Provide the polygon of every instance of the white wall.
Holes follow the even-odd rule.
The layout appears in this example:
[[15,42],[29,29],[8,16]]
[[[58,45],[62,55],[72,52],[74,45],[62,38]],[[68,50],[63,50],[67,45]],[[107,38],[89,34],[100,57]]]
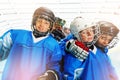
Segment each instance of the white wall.
[[[1,35],[7,30],[11,28],[15,28],[30,29],[30,27],[32,15],[35,9],[41,6],[44,6],[50,8],[55,14],[55,15],[60,17],[66,20],[68,25],[71,21],[71,20],[77,16],[81,16],[90,17],[90,18],[95,17],[96,19],[107,20],[114,22],[114,23],[120,27],[120,0],[0,0],[0,35]],[[110,50],[112,61],[113,61],[118,73],[120,74],[120,69],[117,67],[120,67],[120,58],[119,60],[120,52],[120,45],[117,45],[118,46],[111,50]],[[0,65],[0,74],[3,69],[4,65],[5,62],[1,62]],[[118,43],[120,44],[120,42]]]

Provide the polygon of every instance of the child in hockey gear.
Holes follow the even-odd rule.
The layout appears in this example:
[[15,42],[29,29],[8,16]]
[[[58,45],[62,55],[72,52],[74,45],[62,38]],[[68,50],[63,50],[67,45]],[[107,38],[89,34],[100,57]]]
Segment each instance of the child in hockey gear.
[[118,32],[119,34],[119,29],[113,24],[111,22],[103,21],[99,21],[98,24],[100,27],[100,31],[101,33],[95,45],[96,45],[96,49],[97,47],[96,53],[92,54],[94,53],[89,54],[88,59],[86,61],[87,63],[82,74],[81,73],[81,77],[80,80],[119,80],[114,68],[113,67],[110,60],[109,56],[107,55],[108,49],[107,47],[110,46],[112,46],[113,48],[114,44],[118,43],[115,41],[117,41],[117,37],[116,39]]
[[[119,29],[113,24],[111,22],[103,21],[99,21],[98,23],[100,27],[101,34],[100,37],[96,44],[100,47],[103,48],[108,47],[106,48],[111,48],[115,46],[117,43],[119,39],[118,38],[117,34],[119,33]],[[106,40],[107,36],[108,38],[112,38],[108,40]],[[99,44],[97,44],[98,43],[99,41]],[[107,43],[107,41],[108,41],[108,42]]]
[[58,17],[57,16],[53,27],[52,34],[54,38],[58,41],[59,41],[64,38],[65,38],[65,34],[63,32],[63,26],[65,25],[66,21]]
[[[80,17],[75,18],[73,21],[72,21],[70,25],[71,35],[67,37],[70,39],[66,40],[68,39],[63,40],[63,43],[61,40],[60,46],[61,44],[64,48],[61,49],[64,49],[65,47],[64,65],[63,75],[63,79],[68,80],[77,80],[81,79],[79,77],[82,72],[84,68],[84,63],[83,63],[86,59],[89,53],[90,53],[89,50],[90,52],[89,48],[94,46],[91,46],[96,42],[97,38],[96,36],[97,36],[99,32],[98,33],[95,31],[100,31],[97,29],[99,29],[95,23],[90,21],[90,20],[86,18],[87,19]],[[63,45],[64,43],[64,47]]]
[[47,76],[45,76],[45,80],[59,80],[60,75],[59,66],[60,68],[59,62],[61,61],[62,55],[60,47],[58,43],[53,37],[50,33],[51,33],[52,28],[55,21],[55,17],[53,12],[49,9],[44,7],[41,7],[36,9],[33,15],[32,21],[32,25],[31,26],[33,31],[21,30],[15,30],[13,29],[8,31],[1,37],[0,38],[0,59],[1,61],[7,58],[7,60],[3,73],[2,80],[40,80],[44,80],[43,78],[39,78],[43,76],[45,75],[43,74],[47,74]]

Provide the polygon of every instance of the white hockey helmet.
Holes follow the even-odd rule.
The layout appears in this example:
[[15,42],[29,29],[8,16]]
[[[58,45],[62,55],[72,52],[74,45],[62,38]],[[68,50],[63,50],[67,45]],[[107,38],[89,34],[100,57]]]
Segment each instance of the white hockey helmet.
[[79,32],[83,30],[88,28],[93,27],[95,35],[95,37],[92,43],[92,44],[90,43],[91,46],[93,43],[94,41],[94,44],[97,40],[99,32],[100,34],[99,29],[95,21],[91,19],[79,17],[77,17],[71,22],[70,27],[71,33],[80,41],[82,41],[80,35],[79,37]]

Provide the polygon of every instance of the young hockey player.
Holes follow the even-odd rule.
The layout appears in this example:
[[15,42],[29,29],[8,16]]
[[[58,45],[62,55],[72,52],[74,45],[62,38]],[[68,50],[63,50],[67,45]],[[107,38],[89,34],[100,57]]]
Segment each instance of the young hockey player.
[[36,9],[33,15],[32,22],[32,31],[22,30],[15,30],[13,29],[8,31],[1,37],[0,38],[0,60],[3,60],[7,58],[7,60],[3,73],[2,80],[49,80],[57,80],[61,79],[59,77],[60,72],[59,71],[59,62],[61,59],[61,50],[58,43],[53,37],[50,33],[54,23],[55,19],[54,13],[49,9],[44,7],[41,7]]
[[95,47],[91,46],[94,44],[97,39],[97,36],[99,32],[98,33],[96,32],[100,30],[99,29],[95,23],[96,22],[93,22],[86,18],[78,17],[76,18],[72,21],[70,25],[71,35],[70,35],[65,39],[63,41],[62,40],[60,44],[62,47],[62,49],[65,49],[64,63],[63,78],[65,80],[80,80],[80,76],[82,72],[84,69],[84,64],[86,64],[86,62],[85,61],[89,53],[91,53],[93,48]]
[[117,39],[117,35],[119,31],[119,30],[115,25],[110,22],[104,21],[99,21],[98,24],[100,27],[100,31],[101,33],[95,45],[96,45],[97,51],[96,49],[96,53],[93,53],[89,54],[89,55],[86,61],[87,62],[84,68],[84,71],[82,72],[80,80],[119,80],[114,68],[113,67],[111,63],[110,59],[107,53],[108,51],[108,46],[109,48],[114,47],[114,46],[117,42],[116,43]]

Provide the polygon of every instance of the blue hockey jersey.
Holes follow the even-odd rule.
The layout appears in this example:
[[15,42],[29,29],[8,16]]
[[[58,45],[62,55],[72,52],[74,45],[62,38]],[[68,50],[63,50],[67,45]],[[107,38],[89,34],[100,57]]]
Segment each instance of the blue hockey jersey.
[[57,41],[50,35],[47,37],[37,42],[34,42],[33,38],[32,33],[31,31],[21,30],[10,30],[4,34],[0,39],[0,60],[3,60],[7,58],[7,61],[4,69],[3,74],[2,80],[36,80],[38,76],[42,75],[48,70],[54,70],[60,73],[59,70],[59,61],[60,61],[62,56],[61,51],[61,50]]
[[80,80],[119,80],[114,68],[112,64],[108,55],[107,56],[108,49],[104,48],[106,49],[102,50],[101,49],[97,47],[97,51],[96,54],[92,53],[89,55],[87,60],[86,61],[87,64],[85,65],[84,70],[80,77]]
[[76,58],[72,55],[70,53],[65,55],[64,60],[64,64],[63,79],[66,80],[118,80],[117,74],[116,73],[113,67],[107,54],[107,50],[105,53],[100,49],[98,47],[96,54],[91,51],[89,51],[89,55],[87,59],[86,60],[82,62],[78,59]]

